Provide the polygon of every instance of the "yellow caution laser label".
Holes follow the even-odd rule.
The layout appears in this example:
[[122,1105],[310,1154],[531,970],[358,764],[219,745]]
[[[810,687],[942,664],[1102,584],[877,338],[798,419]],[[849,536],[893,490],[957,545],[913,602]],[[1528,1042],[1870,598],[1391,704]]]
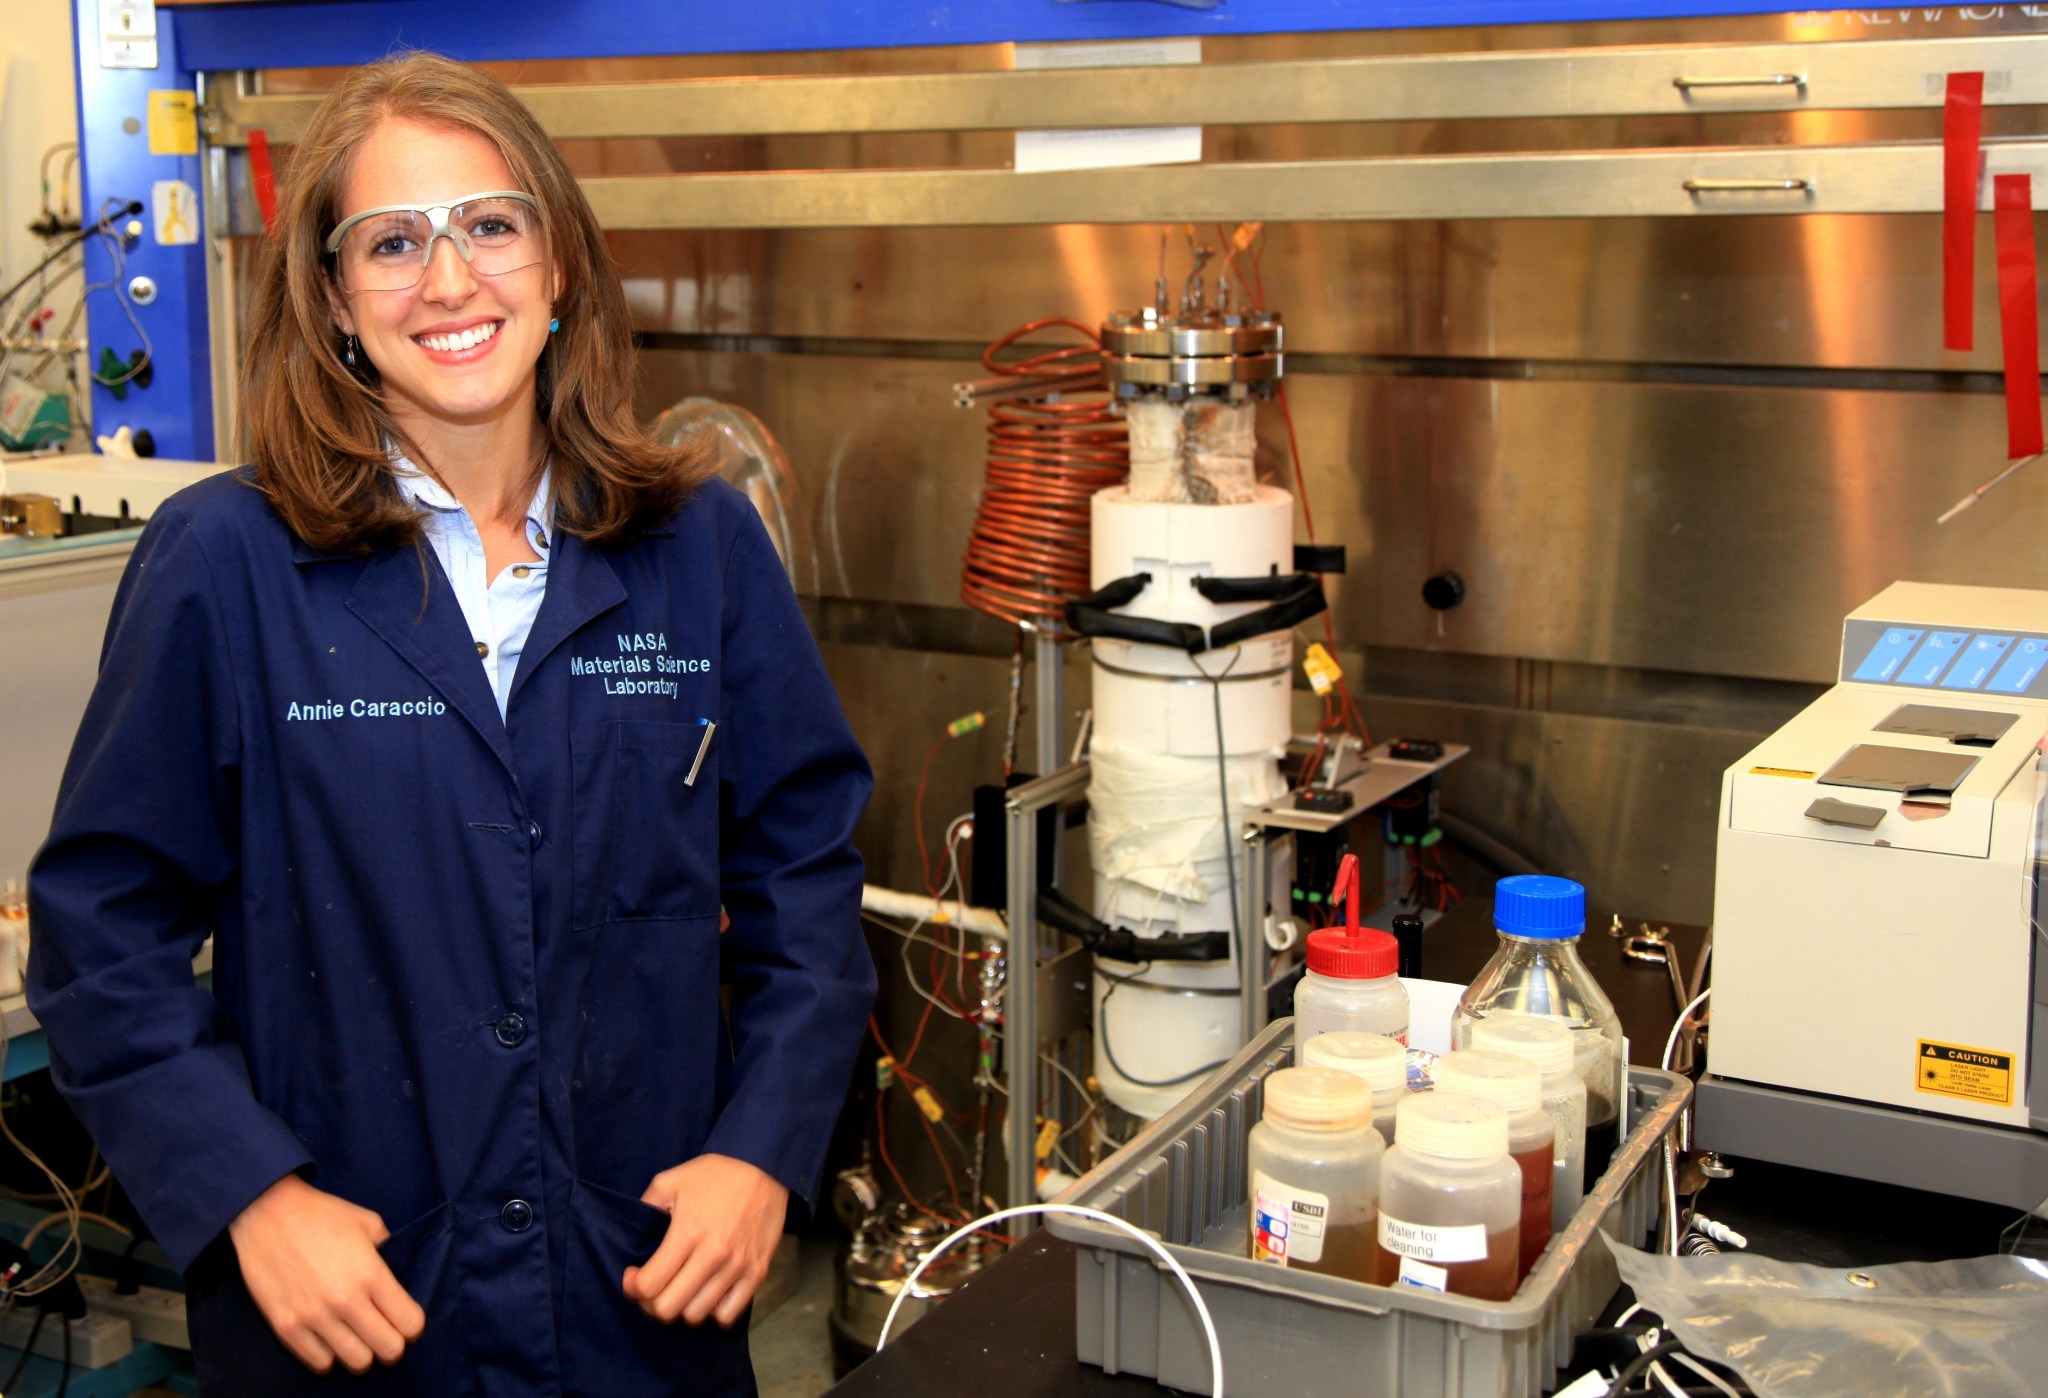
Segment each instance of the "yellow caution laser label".
[[1817,775],[1813,771],[1765,766],[1754,766],[1748,770],[1750,774],[1757,775],[1810,780]]
[[1922,1040],[1918,1042],[1915,1086],[1918,1091],[1963,1099],[1996,1106],[2010,1106],[2013,1102],[2013,1055],[1940,1042]]

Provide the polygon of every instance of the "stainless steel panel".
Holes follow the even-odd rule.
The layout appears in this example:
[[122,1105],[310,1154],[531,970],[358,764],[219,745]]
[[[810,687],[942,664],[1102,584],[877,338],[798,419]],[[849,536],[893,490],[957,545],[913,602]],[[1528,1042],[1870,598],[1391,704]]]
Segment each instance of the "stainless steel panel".
[[[1987,106],[2048,102],[2047,35],[1774,45],[1676,46],[1211,63],[1182,67],[678,80],[525,86],[516,90],[556,139],[806,133],[1334,122],[1939,106],[1943,90],[1926,77],[1958,71],[1997,71],[2005,81],[1986,84]],[[294,141],[320,99],[316,94],[250,95],[228,86],[215,99],[214,142],[245,145],[250,128],[264,128],[279,144]]]
[[[2035,468],[1945,527],[1934,517],[2004,463],[2004,409],[1997,395],[1621,383],[1295,375],[1288,384],[1320,538],[1349,545],[1352,569],[1331,587],[1337,633],[1345,643],[1785,681],[1826,682],[1834,675],[1841,616],[1896,579],[2048,588],[2048,562],[2033,522],[2048,503],[2048,471]],[[847,357],[651,352],[643,356],[648,411],[697,391],[736,398],[783,435],[813,511],[822,591],[835,597],[947,607],[957,604],[959,561],[981,483],[983,413],[950,406],[956,363]],[[1464,576],[1468,600],[1440,618],[1420,602],[1422,580],[1444,568]],[[1261,414],[1260,468],[1271,478],[1287,476],[1284,427],[1268,410]]]
[[[1363,706],[1376,736],[1424,737],[1472,744],[1473,754],[1444,774],[1443,806],[1527,856],[1544,870],[1580,879],[1593,893],[1592,920],[1604,922],[1610,912],[1705,924],[1712,920],[1714,843],[1721,772],[1753,746],[1762,733],[1614,720],[1556,713],[1368,698]],[[1464,891],[1483,889],[1491,875],[1460,872]]]
[[[620,230],[948,226],[1061,223],[1126,224],[1233,222],[1249,218],[1289,221],[1779,215],[1937,212],[1941,206],[1942,149],[1933,144],[1537,154],[1163,166],[1128,170],[1025,173],[1003,170],[772,173],[587,177],[582,186],[602,224]],[[2048,142],[2010,141],[1984,147],[1988,174],[2028,173],[2044,183],[2040,205],[2048,208]],[[1990,208],[1989,181],[1982,188],[1982,208]]]
[[[1594,372],[1622,363],[1996,371],[2000,362],[1990,220],[1980,220],[1975,353],[1952,353],[1941,348],[1941,221],[1932,215],[1782,219],[1497,221],[1269,225],[1261,266],[1268,303],[1284,313],[1291,355],[1417,356],[1589,364]],[[1111,311],[1147,299],[1160,253],[1159,233],[1152,228],[1071,226],[958,231],[933,229],[614,235],[639,326],[651,331],[983,344],[1013,326],[1056,312],[1098,323]],[[1168,267],[1178,277],[1189,264],[1178,237]]]
[[[2004,410],[1997,396],[1616,384],[1299,377],[1290,387],[1320,529],[1352,545],[1354,562],[1335,594],[1338,634],[1376,644],[1818,683],[1833,678],[1842,615],[1901,578],[2020,587],[2048,586],[2036,521],[2048,497],[2048,473],[2017,479],[1990,502],[1941,527],[1934,517],[2004,462]],[[1466,602],[1441,616],[1421,604],[1421,581],[1447,568],[1466,580]],[[1280,445],[1269,421],[1262,440]]]

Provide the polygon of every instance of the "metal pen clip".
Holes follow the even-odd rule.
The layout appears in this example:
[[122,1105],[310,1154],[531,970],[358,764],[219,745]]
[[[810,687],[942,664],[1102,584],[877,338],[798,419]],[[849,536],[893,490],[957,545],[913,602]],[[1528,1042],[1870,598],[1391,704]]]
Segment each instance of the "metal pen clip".
[[703,720],[704,733],[691,767],[684,781],[685,786],[694,787],[718,725],[715,721]]

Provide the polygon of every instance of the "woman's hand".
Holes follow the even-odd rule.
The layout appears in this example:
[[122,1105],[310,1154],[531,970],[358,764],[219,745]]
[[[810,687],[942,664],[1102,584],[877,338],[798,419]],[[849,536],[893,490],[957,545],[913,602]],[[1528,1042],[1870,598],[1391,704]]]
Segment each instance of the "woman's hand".
[[724,1328],[737,1323],[765,1277],[785,1223],[788,1190],[757,1167],[730,1157],[708,1154],[657,1174],[642,1195],[642,1201],[672,1215],[664,1241],[645,1264],[625,1270],[622,1289],[649,1315],[667,1324],[680,1318],[693,1326],[713,1317]]
[[375,1248],[390,1235],[379,1215],[315,1188],[294,1174],[273,1184],[228,1225],[248,1292],[281,1341],[313,1372],[327,1373],[337,1361],[353,1373],[364,1373],[375,1362],[394,1365],[424,1330],[425,1313],[399,1283]]

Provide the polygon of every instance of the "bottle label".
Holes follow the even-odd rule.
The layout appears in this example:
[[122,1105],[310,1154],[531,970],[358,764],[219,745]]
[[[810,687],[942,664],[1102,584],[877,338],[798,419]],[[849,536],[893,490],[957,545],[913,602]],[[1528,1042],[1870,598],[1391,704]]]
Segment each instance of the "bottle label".
[[1382,1210],[1378,1223],[1378,1240],[1381,1247],[1399,1256],[1429,1263],[1442,1264],[1483,1260],[1488,1254],[1487,1231],[1483,1224],[1445,1226],[1413,1224],[1392,1217]]
[[1449,1274],[1447,1269],[1408,1257],[1402,1257],[1397,1280],[1398,1284],[1439,1292],[1446,1292]]
[[1326,1194],[1300,1189],[1277,1181],[1261,1172],[1253,1173],[1252,1227],[1254,1259],[1286,1265],[1291,1261],[1314,1263],[1321,1259],[1330,1201]]

